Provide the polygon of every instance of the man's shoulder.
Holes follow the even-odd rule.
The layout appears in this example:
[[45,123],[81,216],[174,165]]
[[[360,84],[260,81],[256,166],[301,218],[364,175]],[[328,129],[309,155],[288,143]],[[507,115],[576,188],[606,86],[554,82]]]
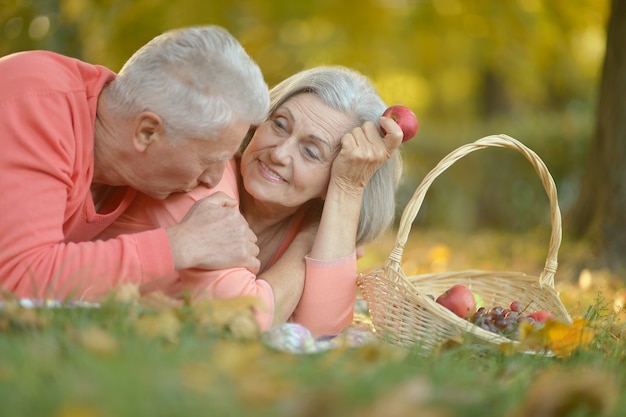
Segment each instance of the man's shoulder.
[[0,58],[0,82],[6,95],[12,90],[17,93],[22,93],[27,90],[32,91],[55,90],[64,92],[71,91],[81,86],[85,86],[97,80],[101,80],[102,84],[114,78],[115,74],[105,67],[86,63],[76,58],[66,56],[53,52],[36,50],[16,53]]
[[[0,58],[0,69],[3,73],[14,72],[15,76],[21,76],[33,74],[37,75],[44,76],[53,72],[71,72],[78,68],[91,65],[72,57],[66,56],[51,51],[35,50],[14,53]],[[16,69],[20,71],[15,73]]]

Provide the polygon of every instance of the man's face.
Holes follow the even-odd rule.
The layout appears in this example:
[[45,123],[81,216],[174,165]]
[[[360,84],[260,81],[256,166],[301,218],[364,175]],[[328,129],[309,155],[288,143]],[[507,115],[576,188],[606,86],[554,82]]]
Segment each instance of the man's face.
[[142,157],[142,175],[135,179],[134,188],[156,199],[164,199],[172,193],[189,191],[202,183],[212,188],[221,180],[225,167],[225,162],[233,158],[250,127],[249,123],[239,122],[224,129],[217,135],[207,138],[198,138],[183,140],[173,144],[171,138],[165,138],[150,145]]

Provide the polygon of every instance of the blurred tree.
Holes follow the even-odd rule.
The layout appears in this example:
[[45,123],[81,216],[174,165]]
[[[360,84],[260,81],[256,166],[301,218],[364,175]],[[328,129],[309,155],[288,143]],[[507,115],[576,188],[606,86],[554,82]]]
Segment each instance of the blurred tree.
[[82,41],[78,31],[78,24],[74,21],[68,21],[61,11],[61,0],[0,0],[0,56],[10,53],[25,50],[40,49],[51,50],[63,54],[76,57],[82,57]]
[[[0,54],[34,48],[49,49],[118,70],[133,52],[152,37],[171,28],[201,24],[218,24],[233,32],[260,65],[270,86],[304,68],[326,64],[346,65],[369,75],[386,102],[408,105],[418,114],[421,125],[417,138],[401,147],[406,168],[399,194],[399,207],[403,206],[423,175],[450,149],[488,134],[504,132],[521,140],[544,158],[558,185],[562,209],[568,209],[578,192],[581,167],[592,131],[598,77],[605,45],[605,26],[609,0],[470,0],[380,0],[340,1],[176,0],[0,0]],[[427,225],[469,229],[483,227],[522,230],[548,220],[544,191],[524,159],[501,154],[471,157],[458,168],[461,172],[443,176],[429,196],[423,217]]]
[[612,9],[608,23],[606,52],[601,81],[595,135],[591,145],[587,168],[585,172],[579,197],[568,218],[571,227],[569,230],[592,241],[598,259],[605,262],[611,269],[622,272],[626,271],[626,127],[625,123],[626,119],[626,0],[612,0]]

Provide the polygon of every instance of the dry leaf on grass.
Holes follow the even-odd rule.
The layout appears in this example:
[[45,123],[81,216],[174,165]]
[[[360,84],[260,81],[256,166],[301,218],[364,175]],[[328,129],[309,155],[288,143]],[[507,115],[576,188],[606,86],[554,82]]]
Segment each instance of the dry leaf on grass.
[[106,331],[96,326],[92,326],[85,329],[81,329],[75,334],[78,341],[83,347],[99,355],[110,355],[118,352],[119,348],[119,342],[116,338]]
[[568,356],[575,351],[579,349],[584,349],[588,347],[594,336],[594,332],[588,325],[587,319],[577,319],[572,324],[568,324],[558,321],[549,319],[541,329],[537,330],[533,329],[528,323],[524,323],[524,326],[520,328],[520,338],[521,344],[538,350],[545,349],[549,350],[560,356]]
[[457,348],[463,345],[464,341],[463,337],[460,335],[456,335],[442,341],[435,349],[433,354],[440,354],[446,351]]
[[550,352],[558,356],[566,357],[580,349],[586,349],[594,338],[595,334],[594,330],[588,325],[588,321],[584,319],[577,319],[571,324],[564,323],[556,320],[548,319],[541,328],[535,328],[529,323],[525,322],[520,324],[519,333],[519,344],[515,345],[509,344],[505,344],[501,346],[502,350],[507,353],[511,353],[523,351]]
[[[266,406],[280,401],[295,394],[297,387],[292,380],[288,378],[285,366],[279,362],[283,356],[269,350],[258,341],[245,341],[229,339],[220,339],[213,345],[211,355],[210,371],[214,379],[222,388],[226,387],[230,391],[237,396],[239,402],[253,409]],[[202,381],[202,375],[188,374]],[[188,378],[187,382],[194,382]]]
[[527,391],[522,407],[514,412],[510,417],[545,417],[564,416],[576,410],[581,411],[585,410],[590,415],[601,415],[609,413],[615,408],[618,393],[616,383],[613,376],[604,371],[591,369],[570,371],[563,369],[549,369],[538,375]]
[[157,290],[141,296],[138,301],[139,305],[143,308],[147,310],[156,311],[160,311],[169,309],[174,308],[179,308],[183,306],[183,301],[179,299],[173,298],[167,295],[163,291]]
[[112,299],[116,302],[127,304],[133,304],[138,302],[141,296],[138,284],[123,284],[116,288],[111,295]]
[[258,338],[260,331],[259,326],[254,315],[254,309],[262,310],[265,308],[262,302],[259,298],[250,296],[241,296],[243,297],[205,300],[196,302],[191,305],[192,313],[198,325],[219,331],[228,331],[237,338],[248,339]]
[[135,323],[136,329],[138,334],[152,338],[160,338],[172,343],[176,343],[178,340],[178,332],[182,326],[178,317],[173,309],[169,309],[167,310],[163,310],[155,314],[145,314],[138,318]]
[[64,404],[54,415],[54,417],[99,417],[103,415],[99,410],[91,406],[82,405],[74,404]]
[[49,320],[48,317],[42,315],[39,309],[21,307],[18,300],[14,299],[5,302],[3,306],[0,310],[0,331],[5,331],[14,328],[36,328],[41,329],[48,325]]
[[398,385],[376,399],[372,404],[368,404],[365,408],[356,413],[360,417],[398,417],[411,416],[440,417],[449,416],[449,413],[439,408],[428,405],[433,396],[433,390],[432,385],[428,380],[423,377],[414,377]]
[[609,331],[609,333],[619,341],[624,341],[626,338],[626,323],[614,323],[610,326]]

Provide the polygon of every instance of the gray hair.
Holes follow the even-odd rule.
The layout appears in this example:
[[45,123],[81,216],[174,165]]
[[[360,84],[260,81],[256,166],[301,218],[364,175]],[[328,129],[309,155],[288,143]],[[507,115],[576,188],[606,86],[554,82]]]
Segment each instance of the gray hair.
[[[270,114],[291,97],[300,93],[311,92],[319,96],[325,104],[354,118],[356,122],[355,126],[359,126],[368,120],[380,127],[378,121],[387,107],[367,77],[353,70],[339,66],[322,66],[302,71],[284,80],[270,90]],[[356,244],[361,245],[371,242],[389,229],[394,220],[395,210],[395,194],[402,170],[402,162],[399,152],[396,151],[389,160],[378,169],[365,187],[361,209]]]
[[124,65],[117,76],[108,87],[113,111],[122,115],[132,115],[147,110],[155,112],[163,119],[167,131],[172,138],[177,137],[181,139],[206,137],[208,132],[218,132],[239,119],[255,125],[265,120],[269,106],[268,88],[260,69],[236,39],[223,28],[211,25],[172,30],[157,36],[137,51]]

